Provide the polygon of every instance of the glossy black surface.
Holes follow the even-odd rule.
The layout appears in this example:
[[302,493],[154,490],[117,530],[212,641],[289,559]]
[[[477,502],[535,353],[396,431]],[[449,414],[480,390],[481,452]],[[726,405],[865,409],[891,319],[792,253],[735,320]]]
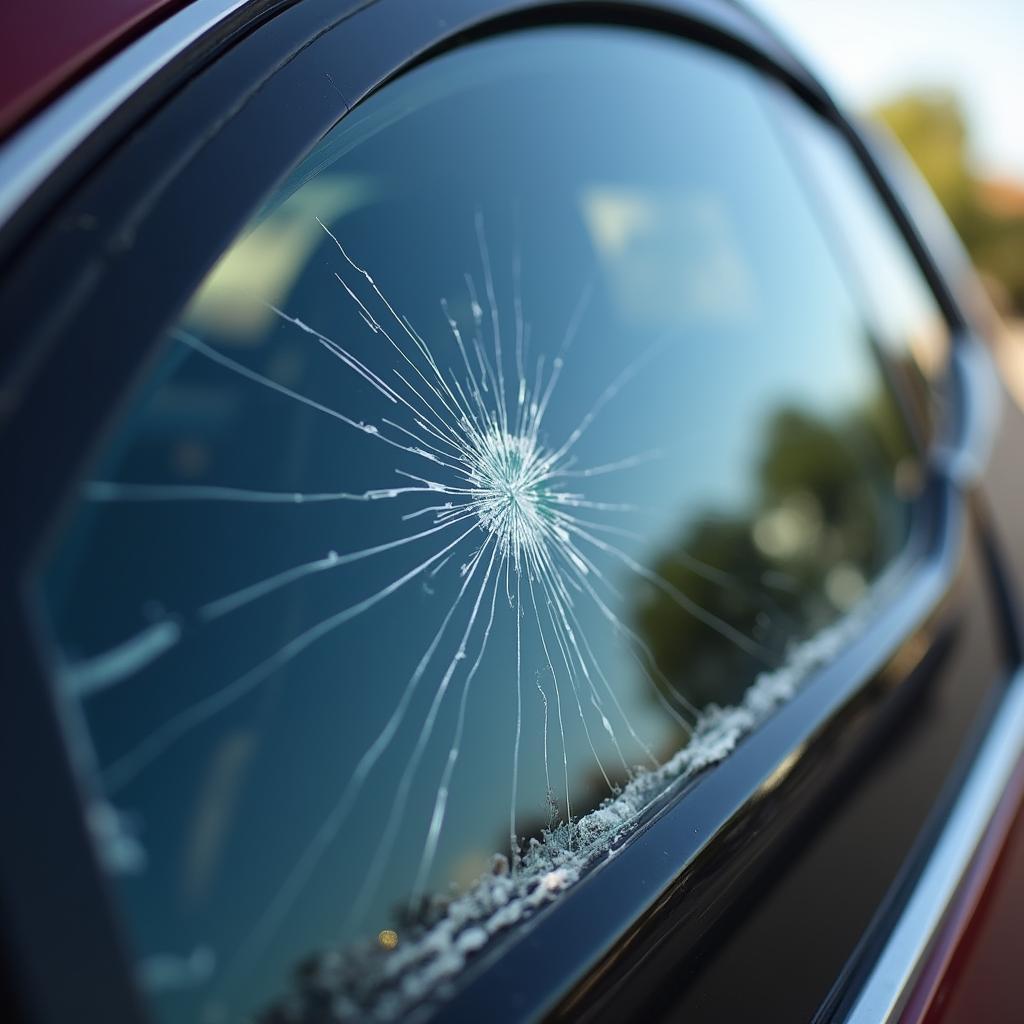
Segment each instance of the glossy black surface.
[[[946,783],[954,776],[960,750],[968,749],[991,708],[988,680],[1005,676],[1006,664],[985,586],[984,565],[975,544],[970,544],[950,602],[895,655],[889,680],[878,682],[872,710],[846,729],[812,771],[829,778],[831,760],[834,784],[808,806],[796,849],[780,844],[741,904],[742,921],[714,952],[703,948],[692,971],[674,971],[678,995],[659,1002],[672,1017],[744,1019],[761,1011],[769,1019],[800,1020],[829,1017],[856,983],[857,953],[869,961],[876,936],[884,936],[899,906],[901,869],[912,873],[915,846],[930,824],[942,821]],[[887,692],[887,684],[906,670],[905,679]],[[740,974],[746,984],[734,984]]]

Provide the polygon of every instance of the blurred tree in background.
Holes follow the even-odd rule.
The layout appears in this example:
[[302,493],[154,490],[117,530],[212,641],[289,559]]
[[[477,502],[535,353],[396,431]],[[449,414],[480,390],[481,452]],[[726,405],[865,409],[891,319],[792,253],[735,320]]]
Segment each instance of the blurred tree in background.
[[872,114],[892,131],[906,149],[946,210],[978,268],[995,287],[997,302],[1007,311],[1024,316],[1024,183],[1005,180],[987,179],[976,172],[971,163],[968,124],[961,105],[952,93],[942,90],[921,90],[907,93],[879,106]]

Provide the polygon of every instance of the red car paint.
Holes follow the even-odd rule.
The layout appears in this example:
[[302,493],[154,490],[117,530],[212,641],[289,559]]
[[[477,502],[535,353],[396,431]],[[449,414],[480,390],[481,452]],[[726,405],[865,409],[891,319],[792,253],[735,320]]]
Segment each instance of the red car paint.
[[900,1024],[977,1024],[1024,1019],[1024,996],[1021,985],[1019,929],[1024,905],[1024,761],[1017,768],[998,807],[923,972],[902,1015]]
[[15,0],[0,3],[0,38],[3,42],[4,56],[0,63],[0,139],[8,135],[32,114],[83,75],[145,30],[187,4],[186,0]]

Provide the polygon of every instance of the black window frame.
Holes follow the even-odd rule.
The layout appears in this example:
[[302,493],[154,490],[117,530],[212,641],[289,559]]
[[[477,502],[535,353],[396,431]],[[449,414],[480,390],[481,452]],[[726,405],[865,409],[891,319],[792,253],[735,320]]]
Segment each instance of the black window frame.
[[[473,962],[447,1008],[454,1018],[499,1020],[583,1012],[614,996],[608,970],[623,971],[668,929],[680,948],[696,948],[709,923],[737,898],[736,879],[768,845],[794,828],[867,735],[891,710],[886,703],[864,707],[865,693],[909,689],[922,663],[900,657],[912,648],[940,658],[945,630],[942,610],[959,574],[970,514],[965,496],[983,465],[992,427],[984,421],[979,345],[940,272],[855,128],[763,24],[730,3],[711,0],[540,3],[521,0],[390,0],[271,2],[256,0],[172,62],[50,178],[0,234],[1,304],[10,345],[0,357],[0,480],[31,481],[5,508],[0,593],[10,705],[0,723],[0,806],[17,824],[0,851],[0,902],[9,975],[21,1008],[46,1024],[85,1020],[146,1021],[109,884],[98,867],[83,821],[73,738],[77,724],[53,694],[28,611],[27,583],[61,523],[67,493],[180,307],[269,190],[309,148],[365,97],[415,64],[476,38],[531,24],[593,22],[645,26],[726,52],[797,96],[843,134],[896,221],[931,285],[954,338],[950,368],[959,420],[929,460],[925,499],[915,531],[915,563],[903,590],[833,662],[814,674],[796,696],[722,763],[667,797],[620,855]],[[186,232],[179,229],[184,210],[212,181],[218,198]],[[226,184],[218,157],[230,153],[249,162],[249,180]],[[284,110],[272,153],[259,145],[267,115]],[[160,276],[135,251],[167,252]],[[116,297],[129,288],[140,301],[120,306]],[[528,968],[530,986],[516,985]]]

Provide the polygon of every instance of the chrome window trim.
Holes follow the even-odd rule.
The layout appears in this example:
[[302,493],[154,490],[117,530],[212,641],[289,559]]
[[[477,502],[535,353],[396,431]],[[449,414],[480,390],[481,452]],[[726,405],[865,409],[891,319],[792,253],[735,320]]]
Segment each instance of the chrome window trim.
[[194,0],[190,4],[129,45],[57,99],[20,129],[0,147],[0,228],[10,219],[18,208],[67,157],[101,124],[134,93],[189,46],[251,0]]
[[1024,758],[1024,669],[1018,669],[934,846],[904,908],[862,990],[845,1018],[846,1024],[887,1024],[898,1020],[929,955],[946,915],[966,876],[1013,773]]
[[933,456],[945,475],[964,493],[980,481],[990,460],[1003,412],[1003,393],[994,359],[982,339],[973,331],[955,333],[951,354],[950,375],[961,392],[956,401],[961,415],[954,437],[937,443]]

